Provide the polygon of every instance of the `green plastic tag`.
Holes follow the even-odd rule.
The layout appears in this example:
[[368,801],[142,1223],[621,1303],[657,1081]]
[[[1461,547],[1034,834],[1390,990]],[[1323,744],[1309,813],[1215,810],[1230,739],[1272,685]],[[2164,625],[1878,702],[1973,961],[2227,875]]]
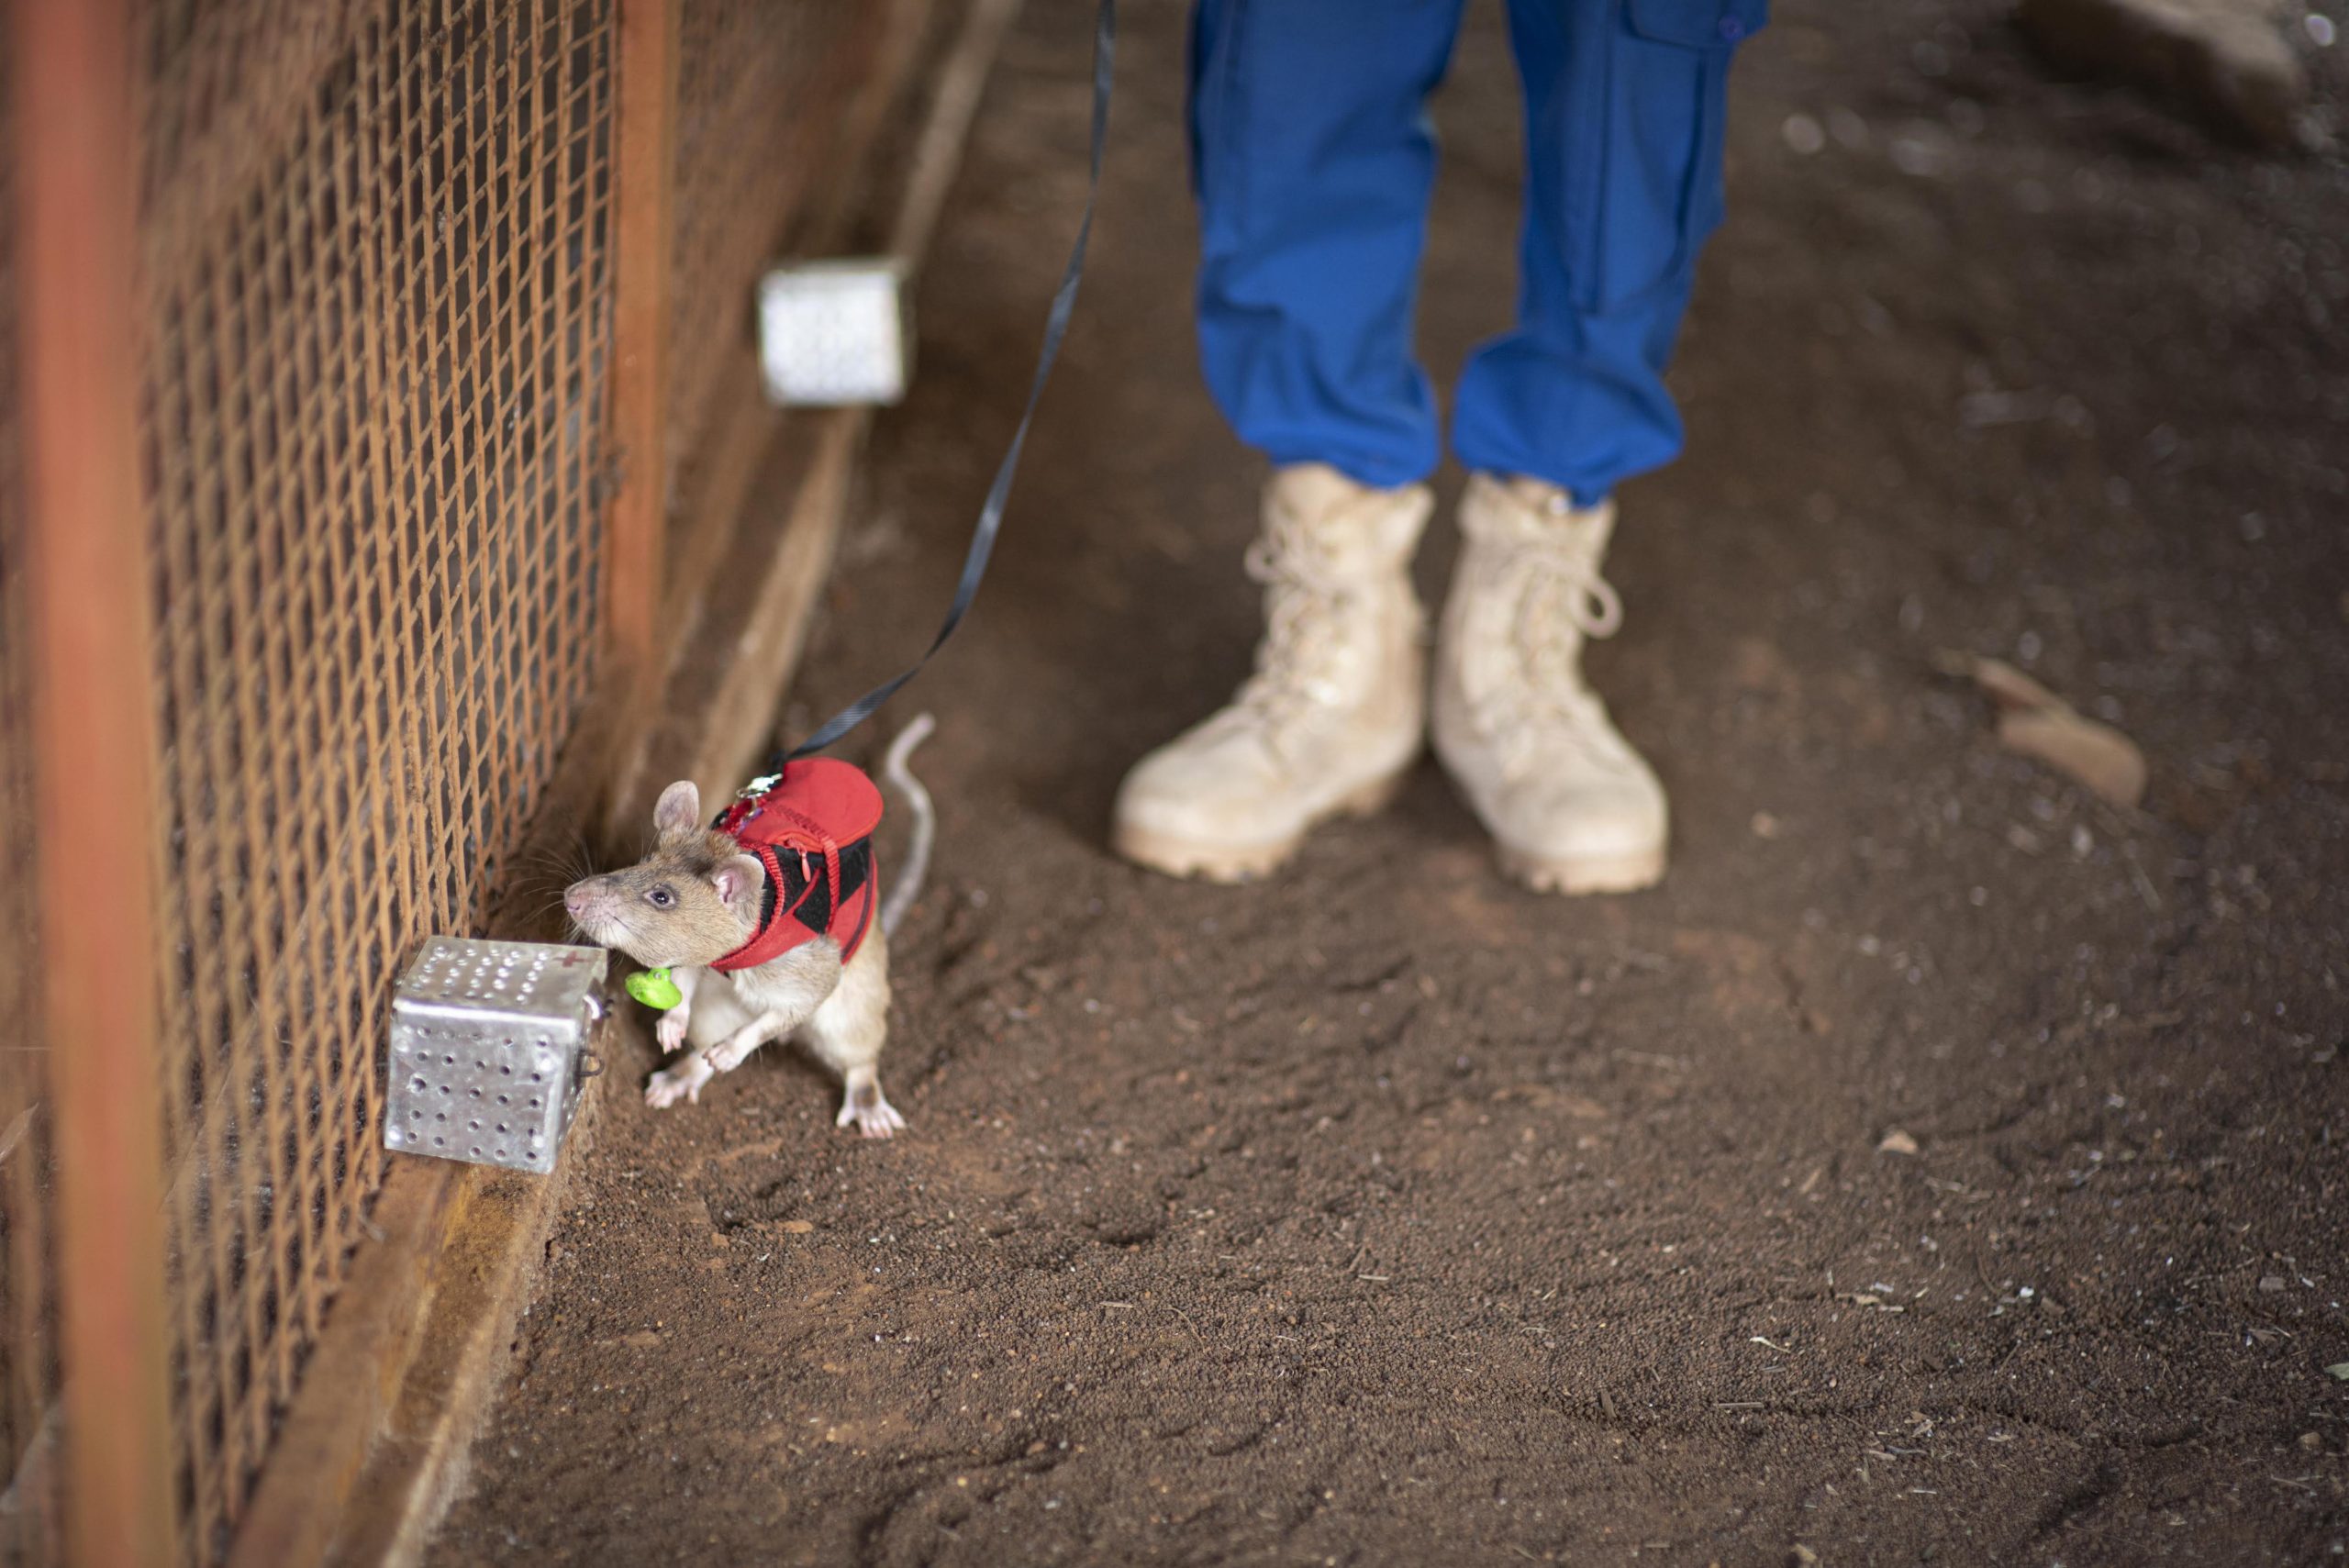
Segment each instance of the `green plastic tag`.
[[664,1012],[676,1006],[684,1000],[683,994],[673,979],[669,968],[634,972],[626,978],[625,986],[629,995],[646,1006]]

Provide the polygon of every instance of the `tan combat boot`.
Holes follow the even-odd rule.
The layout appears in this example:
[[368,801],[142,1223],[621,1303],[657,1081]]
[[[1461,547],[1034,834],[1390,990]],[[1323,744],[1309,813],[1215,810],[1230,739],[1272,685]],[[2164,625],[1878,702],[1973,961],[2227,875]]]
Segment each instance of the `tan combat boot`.
[[1631,890],[1659,881],[1666,863],[1667,805],[1662,786],[1647,764],[1614,728],[1602,702],[1584,683],[1579,660],[1585,638],[1611,635],[1620,621],[1620,602],[1598,569],[1614,521],[1612,502],[1577,510],[1564,492],[1543,483],[1476,474],[1472,480],[1460,512],[1464,543],[1441,625],[1431,734],[1439,755],[1494,836],[1504,872],[1535,889],[1573,894]]
[[1265,493],[1261,532],[1245,559],[1250,575],[1266,585],[1267,630],[1256,652],[1256,670],[1229,706],[1141,761],[1124,781],[1115,809],[1114,844],[1120,855],[1165,873],[1230,882],[1266,873],[1291,856],[1310,827],[1336,814],[1375,810],[1387,801],[1421,747],[1425,698],[1424,613],[1409,581],[1408,564],[1433,503],[1427,488],[1367,489],[1323,464],[1303,464],[1278,471]]

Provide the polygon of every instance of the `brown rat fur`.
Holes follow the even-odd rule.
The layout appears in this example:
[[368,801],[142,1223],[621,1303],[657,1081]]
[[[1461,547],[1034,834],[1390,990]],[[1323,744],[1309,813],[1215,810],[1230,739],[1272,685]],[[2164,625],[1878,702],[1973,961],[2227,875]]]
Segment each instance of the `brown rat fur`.
[[699,825],[698,789],[688,780],[664,789],[655,810],[656,844],[651,853],[637,864],[580,881],[565,893],[565,907],[585,935],[601,945],[618,949],[648,967],[705,966],[742,945],[757,925],[764,868],[729,834]]
[[935,823],[928,797],[906,767],[906,758],[932,728],[923,715],[892,745],[884,775],[911,806],[916,824],[905,872],[884,905],[881,919],[844,966],[837,942],[820,936],[763,964],[729,973],[707,966],[743,945],[758,926],[765,870],[729,835],[703,825],[697,787],[688,780],[664,789],[655,808],[656,846],[641,862],[573,884],[564,895],[565,910],[585,937],[650,967],[669,969],[683,998],[662,1015],[655,1033],[665,1052],[690,1041],[694,1049],[676,1065],[655,1073],[645,1093],[656,1107],[694,1099],[713,1076],[734,1067],[766,1040],[796,1037],[844,1079],[846,1093],[839,1125],[855,1124],[869,1137],[889,1137],[905,1124],[879,1090],[876,1062],[886,1034],[888,933],[909,905],[926,863]]

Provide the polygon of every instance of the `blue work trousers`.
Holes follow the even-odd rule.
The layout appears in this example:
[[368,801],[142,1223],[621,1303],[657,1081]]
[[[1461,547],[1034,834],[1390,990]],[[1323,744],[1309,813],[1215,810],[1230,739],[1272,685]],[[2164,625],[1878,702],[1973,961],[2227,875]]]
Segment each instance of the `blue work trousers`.
[[[1464,0],[1199,0],[1192,36],[1190,122],[1194,181],[1204,220],[1197,313],[1205,372],[1212,395],[1242,439],[1279,462],[1325,462],[1364,484],[1391,487],[1425,478],[1440,461],[1440,419],[1428,376],[1413,360],[1414,295],[1436,157],[1425,101],[1446,72]],[[1764,22],[1767,0],[1508,0],[1509,27],[1525,101],[1527,161],[1516,327],[1476,350],[1459,379],[1453,426],[1453,450],[1472,469],[1540,477],[1593,504],[1622,479],[1665,463],[1681,450],[1682,423],[1661,378],[1690,293],[1695,257],[1721,216],[1725,85],[1735,46]]]

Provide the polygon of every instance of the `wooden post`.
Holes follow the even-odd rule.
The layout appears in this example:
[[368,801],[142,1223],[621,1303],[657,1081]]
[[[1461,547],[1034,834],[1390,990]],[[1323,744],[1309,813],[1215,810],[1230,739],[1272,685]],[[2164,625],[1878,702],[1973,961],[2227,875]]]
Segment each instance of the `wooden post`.
[[30,527],[27,543],[41,950],[58,1171],[58,1271],[68,1555],[88,1568],[167,1564],[173,1558],[162,1206],[156,910],[160,891],[151,573],[139,485],[135,162],[128,0],[10,5],[23,361],[21,397]]
[[618,120],[614,344],[609,419],[619,482],[610,515],[606,560],[606,607],[611,646],[625,668],[631,695],[649,695],[659,678],[656,615],[661,597],[668,477],[666,453],[675,101],[678,47],[678,0],[619,0],[618,10]]

